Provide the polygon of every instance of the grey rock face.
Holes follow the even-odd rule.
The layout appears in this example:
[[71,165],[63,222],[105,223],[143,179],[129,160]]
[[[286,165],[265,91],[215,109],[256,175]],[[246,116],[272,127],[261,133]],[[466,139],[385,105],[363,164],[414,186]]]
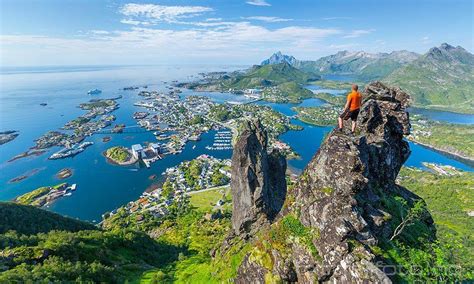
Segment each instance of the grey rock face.
[[[354,137],[335,131],[329,134],[296,183],[291,193],[293,202],[284,212],[295,214],[301,223],[315,233],[311,240],[319,256],[316,256],[298,243],[291,244],[291,250],[283,255],[272,249],[273,268],[261,267],[246,256],[239,270],[237,282],[264,283],[263,276],[269,274],[290,282],[309,283],[323,282],[344,283],[391,283],[390,279],[376,264],[378,260],[369,247],[378,244],[380,238],[386,238],[391,233],[386,223],[390,216],[380,199],[390,195],[402,196],[410,205],[420,198],[394,183],[401,167],[410,155],[409,144],[403,140],[403,136],[409,133],[410,127],[409,117],[405,109],[408,105],[409,95],[396,88],[390,88],[379,82],[368,84],[363,94],[364,100],[358,120],[358,132]],[[428,225],[433,221],[430,217],[424,220]],[[238,207],[244,212],[241,207],[246,205],[241,203]],[[251,167],[262,168],[258,164]]]
[[291,65],[294,65],[297,61],[294,56],[285,55],[278,51],[279,52],[275,53],[269,58],[261,62],[261,65],[280,64],[285,62]]
[[275,151],[269,154],[267,152],[267,144],[268,140],[266,132],[259,121],[248,121],[244,128],[235,145],[232,158],[232,176],[231,185],[233,200],[233,206],[232,225],[236,235],[250,233],[252,229],[264,223],[271,221],[278,213],[283,205],[286,194],[286,182],[285,177],[286,165],[286,161],[282,155]]

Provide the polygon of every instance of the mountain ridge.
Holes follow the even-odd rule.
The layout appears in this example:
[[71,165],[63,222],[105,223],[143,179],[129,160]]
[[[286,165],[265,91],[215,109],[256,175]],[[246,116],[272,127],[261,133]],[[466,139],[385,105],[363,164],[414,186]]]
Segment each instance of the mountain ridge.
[[384,82],[397,85],[410,93],[412,98],[412,104],[417,107],[424,107],[459,112],[474,113],[474,55],[463,48],[459,46],[455,47],[443,42],[439,47],[433,47],[426,53],[416,60],[396,70],[387,77],[383,79]]
[[[345,50],[329,56],[322,57],[316,60],[299,60],[290,55],[285,55],[280,52],[275,53],[268,59],[262,61],[262,65],[276,64],[285,62],[292,65],[296,68],[321,75],[328,74],[356,74],[365,81],[369,81],[375,79],[379,79],[387,75],[397,68],[418,58],[420,55],[416,53],[404,50],[397,51],[393,51],[389,53],[370,53],[362,51],[358,51],[352,52]],[[382,65],[387,66],[382,69]]]

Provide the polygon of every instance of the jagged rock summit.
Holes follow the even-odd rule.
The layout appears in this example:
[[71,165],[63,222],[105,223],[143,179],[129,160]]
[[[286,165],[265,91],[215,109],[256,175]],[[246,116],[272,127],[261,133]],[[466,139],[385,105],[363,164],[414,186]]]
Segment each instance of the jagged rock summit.
[[257,228],[264,224],[272,221],[283,205],[286,194],[286,182],[285,178],[286,164],[285,158],[277,151],[267,154],[267,145],[268,139],[267,134],[260,122],[261,121],[249,121],[243,126],[243,130],[235,145],[232,158],[232,176],[234,177],[231,181],[233,201],[232,227],[236,235],[244,235],[253,232],[253,229]]
[[291,65],[294,65],[297,61],[295,57],[288,55],[284,55],[279,51],[275,53],[271,56],[271,57],[261,62],[261,65],[267,65],[274,64],[287,63]]
[[[252,212],[264,212],[267,204],[272,204],[271,197],[262,190],[251,190],[261,188],[260,180],[266,175],[260,176],[252,172],[264,172],[265,164],[263,138],[259,138],[258,127],[255,132],[244,134],[256,138],[240,138],[233,157],[233,166],[237,166],[232,175],[238,178],[231,184],[234,198],[234,229],[243,224],[253,228],[255,249],[247,254],[238,270],[236,283],[264,283],[270,279],[277,281],[305,283],[327,282],[342,283],[390,283],[391,279],[378,264],[384,264],[384,260],[371,249],[389,238],[393,233],[392,214],[398,214],[390,205],[402,198],[410,207],[421,198],[394,183],[399,171],[410,154],[409,146],[402,136],[409,134],[410,126],[408,114],[405,110],[408,105],[409,96],[398,88],[390,88],[378,82],[368,84],[363,94],[364,100],[358,120],[358,133],[354,136],[335,131],[331,132],[288,194],[283,209],[268,230],[256,222],[249,224],[257,218],[241,218]],[[422,221],[431,227],[432,219],[428,214]],[[271,192],[280,192],[273,185]],[[245,139],[253,144],[245,146]],[[251,186],[258,180],[260,186]],[[241,149],[257,149],[252,151]]]

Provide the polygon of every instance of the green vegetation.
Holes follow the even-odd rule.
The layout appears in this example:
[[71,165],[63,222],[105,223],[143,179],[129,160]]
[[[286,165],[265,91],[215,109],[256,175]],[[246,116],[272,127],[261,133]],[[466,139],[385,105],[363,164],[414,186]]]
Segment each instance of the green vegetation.
[[[344,90],[344,88],[348,92],[350,91],[353,83],[341,81],[323,80],[318,81],[313,83],[323,88],[332,89],[339,89]],[[360,83],[359,86],[360,90],[362,89],[362,85]],[[355,82],[356,84],[358,83],[356,82]]]
[[433,217],[437,231],[437,237],[439,241],[439,245],[448,250],[450,261],[455,264],[463,268],[464,272],[472,278],[474,269],[474,219],[467,214],[474,212],[474,174],[469,172],[461,172],[458,174],[450,176],[437,174],[426,171],[422,171],[410,168],[403,168],[399,176],[401,184],[405,186],[410,190],[422,197],[425,201],[429,210]]
[[195,125],[204,123],[204,120],[202,116],[200,115],[196,115],[190,120],[188,121],[189,125]]
[[178,248],[154,241],[145,234],[124,229],[113,231],[101,231],[92,225],[32,207],[8,203],[0,203],[0,217],[2,221],[0,225],[0,248],[2,255],[0,262],[0,282],[4,283],[19,282],[121,282],[135,278],[151,267],[159,267],[175,260],[178,254]]
[[309,124],[320,126],[332,126],[337,124],[337,118],[341,111],[340,107],[295,107],[291,109],[296,110],[298,119]]
[[49,186],[41,187],[32,191],[22,195],[16,198],[16,202],[21,203],[19,204],[27,205],[42,206],[44,202],[42,198],[53,190],[62,188],[66,186],[68,184],[64,183],[62,183],[55,186]]
[[287,63],[282,63],[280,64],[266,65],[262,66],[256,65],[244,74],[236,76],[224,82],[223,85],[228,88],[239,89],[256,88],[260,88],[277,85],[288,82],[294,82],[299,84],[303,84],[320,79],[319,76],[312,73],[302,71],[293,67]]
[[345,105],[346,101],[346,95],[334,95],[327,93],[317,93],[313,94],[313,97],[321,99],[332,105],[337,106],[343,107]]
[[281,84],[274,87],[268,87],[263,90],[263,99],[267,101],[273,102],[286,103],[299,103],[303,100],[313,97],[313,93],[309,90],[303,87],[297,83],[292,81],[293,82],[286,82]]
[[79,105],[80,108],[84,110],[91,110],[95,108],[103,108],[116,105],[117,103],[116,104],[115,100],[107,99],[103,100],[102,99],[98,100],[92,100],[86,103],[83,103]]
[[420,116],[413,116],[411,119],[413,131],[412,132],[408,139],[448,153],[473,160],[474,160],[474,125],[453,124],[441,122],[422,119]]
[[[67,218],[55,213],[44,210],[42,210],[32,206],[22,205],[9,202],[0,202],[0,223],[0,235],[10,230],[14,230],[19,234],[23,234],[27,235],[48,232],[52,230],[62,230],[74,232],[81,230],[87,230],[96,229],[96,227],[91,224],[73,219]],[[42,220],[39,223],[38,220]]]
[[240,243],[235,244],[226,252],[222,255],[217,251],[215,258],[211,258],[210,253],[220,247],[230,227],[230,212],[224,212],[224,218],[209,221],[203,218],[204,213],[193,211],[188,214],[182,216],[176,219],[165,222],[160,228],[161,235],[158,239],[160,242],[170,244],[181,249],[178,260],[161,269],[153,269],[143,274],[141,280],[144,282],[151,282],[156,281],[160,282],[189,283],[221,283],[230,281],[236,276],[238,267],[251,246]]
[[269,136],[274,138],[283,133],[289,130],[299,130],[303,129],[299,126],[291,124],[290,119],[279,112],[274,110],[268,106],[262,106],[253,104],[237,105],[222,104],[212,107],[209,114],[209,118],[219,121],[229,123],[236,128],[239,128],[240,122],[248,118],[259,119],[262,123],[268,132]]
[[264,99],[269,101],[278,102],[288,102],[295,103],[299,102],[303,99],[312,97],[312,92],[302,86],[320,79],[320,76],[310,72],[304,72],[286,63],[262,65],[257,65],[244,72],[234,72],[228,75],[217,78],[209,78],[207,82],[203,83],[194,83],[184,84],[184,86],[192,89],[212,91],[224,91],[241,92],[247,89],[262,89]]
[[222,199],[226,205],[230,206],[231,197],[230,188],[229,186],[197,193],[190,196],[190,205],[196,209],[204,212],[212,210],[212,209],[217,202]]
[[123,163],[129,160],[130,160],[131,156],[130,152],[125,147],[119,146],[115,146],[106,150],[105,156],[113,161],[117,163]]
[[[473,203],[472,189],[474,177],[472,173],[465,173],[449,177],[409,168],[404,168],[399,175],[399,181],[410,190],[421,196],[425,200],[426,204],[422,201],[407,202],[399,193],[381,190],[377,193],[381,198],[381,204],[387,214],[385,218],[391,227],[391,235],[381,239],[378,246],[370,247],[376,255],[384,258],[388,264],[397,266],[399,272],[394,280],[398,282],[412,282],[416,281],[429,282],[435,281],[444,282],[449,282],[472,279],[473,275],[473,241],[474,223],[467,213],[474,208]],[[431,227],[427,210],[431,213],[435,221],[436,231]],[[357,201],[362,204],[367,201],[362,199]]]
[[410,94],[414,106],[425,108],[429,108],[464,113],[474,113],[474,100],[472,95],[474,92],[474,56],[467,51],[460,47],[454,47],[444,44],[439,47],[432,48],[430,51],[411,63],[396,70],[383,80],[394,86],[399,86]]

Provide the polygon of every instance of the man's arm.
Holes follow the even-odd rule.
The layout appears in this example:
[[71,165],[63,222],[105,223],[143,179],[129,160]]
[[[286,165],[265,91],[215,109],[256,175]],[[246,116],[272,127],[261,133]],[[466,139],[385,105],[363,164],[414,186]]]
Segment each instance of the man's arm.
[[351,100],[351,95],[350,93],[347,97],[347,101],[344,107],[344,111],[348,110],[350,106]]

